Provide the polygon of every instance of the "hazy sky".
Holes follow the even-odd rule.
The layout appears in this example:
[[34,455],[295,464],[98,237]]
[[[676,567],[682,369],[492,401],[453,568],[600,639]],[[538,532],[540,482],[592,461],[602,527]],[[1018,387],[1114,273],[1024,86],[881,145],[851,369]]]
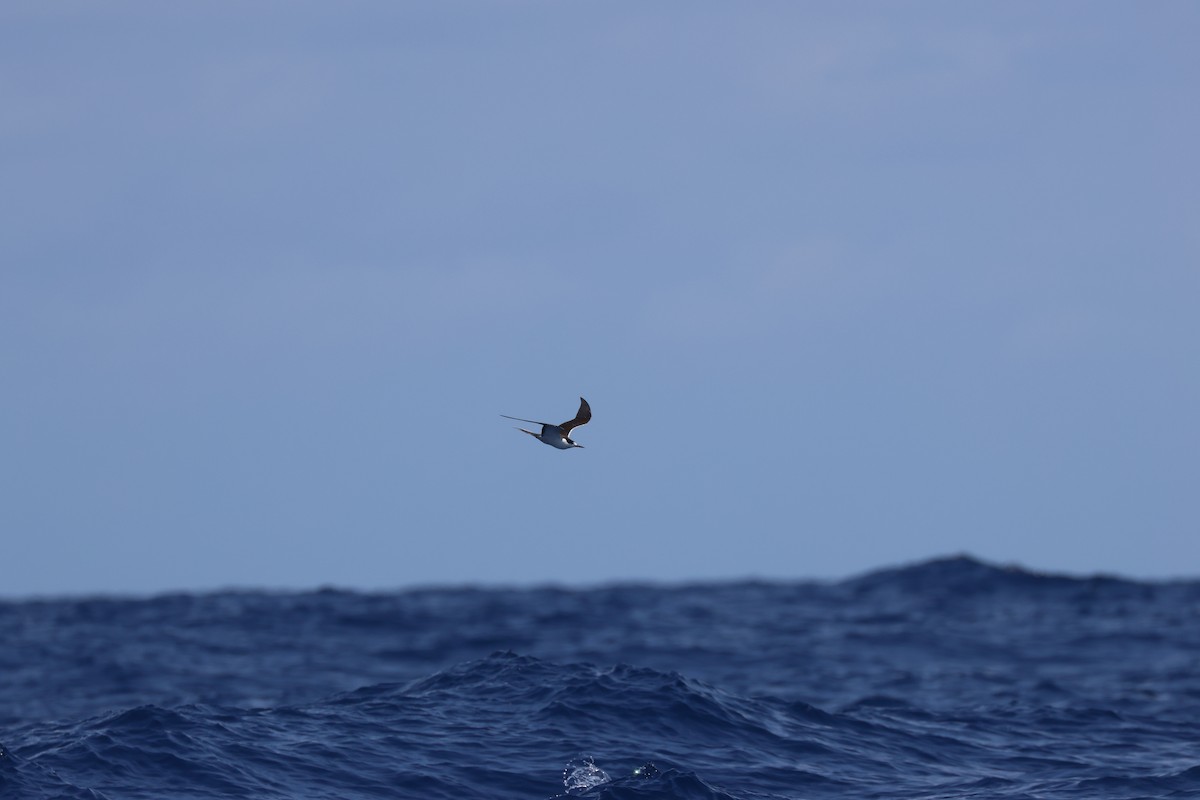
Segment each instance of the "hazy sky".
[[[10,0],[0,5],[0,595],[258,586],[289,587],[837,576],[958,551],[1041,569],[1160,576],[1200,573],[1200,3],[1113,3],[57,2]],[[515,431],[499,413],[561,422],[584,395],[596,417],[574,436],[586,449],[559,452]]]

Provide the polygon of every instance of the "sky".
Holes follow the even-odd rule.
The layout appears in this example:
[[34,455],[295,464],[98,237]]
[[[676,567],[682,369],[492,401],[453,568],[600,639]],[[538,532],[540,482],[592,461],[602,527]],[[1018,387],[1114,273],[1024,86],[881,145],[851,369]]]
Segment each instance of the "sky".
[[[0,596],[137,593],[231,587],[384,589],[420,585],[831,578],[956,553],[1043,570],[1156,578],[1200,574],[1200,52],[1200,6],[1192,2],[935,3],[315,2],[7,2],[0,6]],[[572,435],[585,448],[559,452],[517,432],[500,414],[562,422],[584,396],[595,418]]]

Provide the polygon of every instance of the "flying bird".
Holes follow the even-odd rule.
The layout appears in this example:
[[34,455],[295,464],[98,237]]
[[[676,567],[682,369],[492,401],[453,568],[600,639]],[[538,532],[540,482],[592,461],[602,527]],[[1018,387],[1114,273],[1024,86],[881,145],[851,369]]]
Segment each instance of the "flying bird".
[[580,397],[581,402],[576,416],[572,419],[557,425],[504,415],[499,416],[541,426],[540,434],[520,427],[516,429],[535,437],[544,443],[559,449],[569,449],[583,446],[573,441],[569,436],[571,430],[590,421],[592,414],[590,407],[585,399]]

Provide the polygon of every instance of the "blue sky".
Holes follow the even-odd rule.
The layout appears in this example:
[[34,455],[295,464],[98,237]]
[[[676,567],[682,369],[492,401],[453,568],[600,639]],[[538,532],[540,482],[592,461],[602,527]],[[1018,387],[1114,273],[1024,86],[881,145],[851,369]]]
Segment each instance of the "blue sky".
[[[1200,7],[1193,3],[203,3],[17,3],[0,7],[0,595],[131,592],[240,586],[285,587],[829,577],[955,552],[1042,569],[1163,576],[1200,573],[1200,106]],[[596,417],[575,436],[587,449],[558,452],[516,432],[499,414],[561,421],[584,395]]]

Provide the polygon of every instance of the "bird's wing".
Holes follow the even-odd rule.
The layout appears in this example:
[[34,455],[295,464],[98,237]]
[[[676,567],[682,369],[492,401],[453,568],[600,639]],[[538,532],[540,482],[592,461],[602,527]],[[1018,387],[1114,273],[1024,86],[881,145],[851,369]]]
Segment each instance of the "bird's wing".
[[565,438],[573,428],[586,424],[592,417],[592,413],[590,407],[585,399],[581,397],[581,403],[578,411],[574,419],[564,422],[559,426],[562,432]]
[[527,422],[528,423],[540,425],[547,425],[548,423],[513,417],[508,415],[501,414],[500,416],[510,419]]

